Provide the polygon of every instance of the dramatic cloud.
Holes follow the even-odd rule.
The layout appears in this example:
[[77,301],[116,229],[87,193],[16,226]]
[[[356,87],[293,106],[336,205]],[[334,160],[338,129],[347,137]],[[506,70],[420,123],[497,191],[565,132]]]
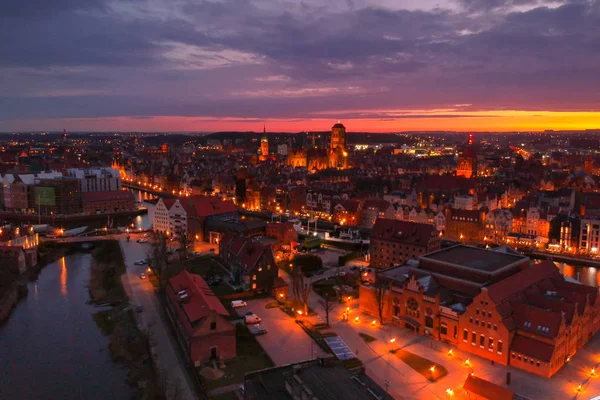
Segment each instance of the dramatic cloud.
[[[70,118],[79,122],[106,118],[106,129],[119,129],[110,123],[122,117],[189,117],[190,129],[205,130],[217,119],[233,123],[269,120],[293,121],[323,117],[352,119],[397,118],[399,131],[407,119],[424,120],[431,118],[443,130],[442,122],[458,119],[510,118],[494,111],[597,111],[600,100],[600,4],[593,0],[427,0],[337,0],[326,2],[315,0],[179,0],[9,1],[0,1],[0,129],[31,129],[37,119],[40,123],[54,120],[68,127]],[[462,111],[461,115],[428,112],[440,109]]]

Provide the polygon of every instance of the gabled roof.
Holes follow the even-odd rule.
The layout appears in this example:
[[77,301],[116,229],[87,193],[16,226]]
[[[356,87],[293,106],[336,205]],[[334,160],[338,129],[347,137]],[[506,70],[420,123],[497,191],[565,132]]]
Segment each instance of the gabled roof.
[[363,209],[372,208],[382,211],[382,210],[386,210],[390,205],[391,204],[387,201],[382,199],[368,199],[364,201],[363,205]]
[[208,217],[206,216],[225,214],[237,212],[237,208],[231,201],[224,201],[214,196],[205,196],[195,195],[185,198],[180,198],[181,204],[187,203],[187,205],[192,207],[195,214],[200,217]]
[[[177,310],[179,319],[187,330],[189,335],[193,336],[195,328],[206,318],[213,312],[224,317],[230,317],[228,312],[200,275],[192,274],[183,269],[179,274],[169,279],[168,284],[167,294]],[[183,302],[178,294],[181,290],[185,290],[188,296]]]
[[516,327],[521,330],[534,334],[552,338],[556,337],[560,328],[562,320],[561,313],[560,311],[554,311],[518,302],[514,302],[512,305],[514,311],[513,313],[513,317]]
[[384,218],[378,218],[376,221],[371,234],[371,238],[389,240],[394,240],[421,246],[427,246],[430,240],[435,234],[435,229],[433,225],[427,224],[422,224],[413,222],[396,220]]
[[546,260],[540,263],[531,265],[530,267],[523,270],[498,282],[491,285],[487,288],[488,296],[497,304],[508,299],[512,296],[522,291],[538,282],[553,276],[559,274],[558,269],[552,261]]
[[510,350],[525,355],[544,362],[550,362],[554,351],[554,347],[552,344],[536,340],[532,338],[517,334],[513,339]]

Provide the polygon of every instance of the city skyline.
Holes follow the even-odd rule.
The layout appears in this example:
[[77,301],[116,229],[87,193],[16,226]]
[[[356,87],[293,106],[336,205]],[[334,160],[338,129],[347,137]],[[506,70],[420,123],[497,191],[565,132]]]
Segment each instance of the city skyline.
[[321,2],[256,1],[170,2],[158,0],[141,3],[99,0],[83,3],[68,0],[31,4],[9,1],[0,5],[0,50],[4,56],[0,62],[0,131],[62,130],[113,131],[260,131],[264,122],[271,131],[326,130],[339,119],[352,131],[390,132],[423,130],[472,131],[526,131],[596,129],[600,120],[598,71],[600,56],[594,49],[599,36],[600,9],[594,1],[579,0],[465,1],[364,0]]

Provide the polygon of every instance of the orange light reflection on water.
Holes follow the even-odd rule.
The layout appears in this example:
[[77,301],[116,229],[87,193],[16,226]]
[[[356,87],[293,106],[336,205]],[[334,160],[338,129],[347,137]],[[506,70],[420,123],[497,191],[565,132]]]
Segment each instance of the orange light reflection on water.
[[67,295],[67,269],[65,257],[60,258],[61,272],[60,280],[61,286],[61,293],[65,298]]

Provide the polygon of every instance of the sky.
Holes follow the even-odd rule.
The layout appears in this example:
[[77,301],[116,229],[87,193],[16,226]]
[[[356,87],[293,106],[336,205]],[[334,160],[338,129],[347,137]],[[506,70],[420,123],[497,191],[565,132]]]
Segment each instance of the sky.
[[517,131],[600,128],[600,0],[99,0],[1,0],[0,5],[0,131],[66,130],[71,131],[217,131],[222,130],[261,131],[264,123],[269,131],[328,130],[338,119],[351,131],[389,132],[422,130]]

